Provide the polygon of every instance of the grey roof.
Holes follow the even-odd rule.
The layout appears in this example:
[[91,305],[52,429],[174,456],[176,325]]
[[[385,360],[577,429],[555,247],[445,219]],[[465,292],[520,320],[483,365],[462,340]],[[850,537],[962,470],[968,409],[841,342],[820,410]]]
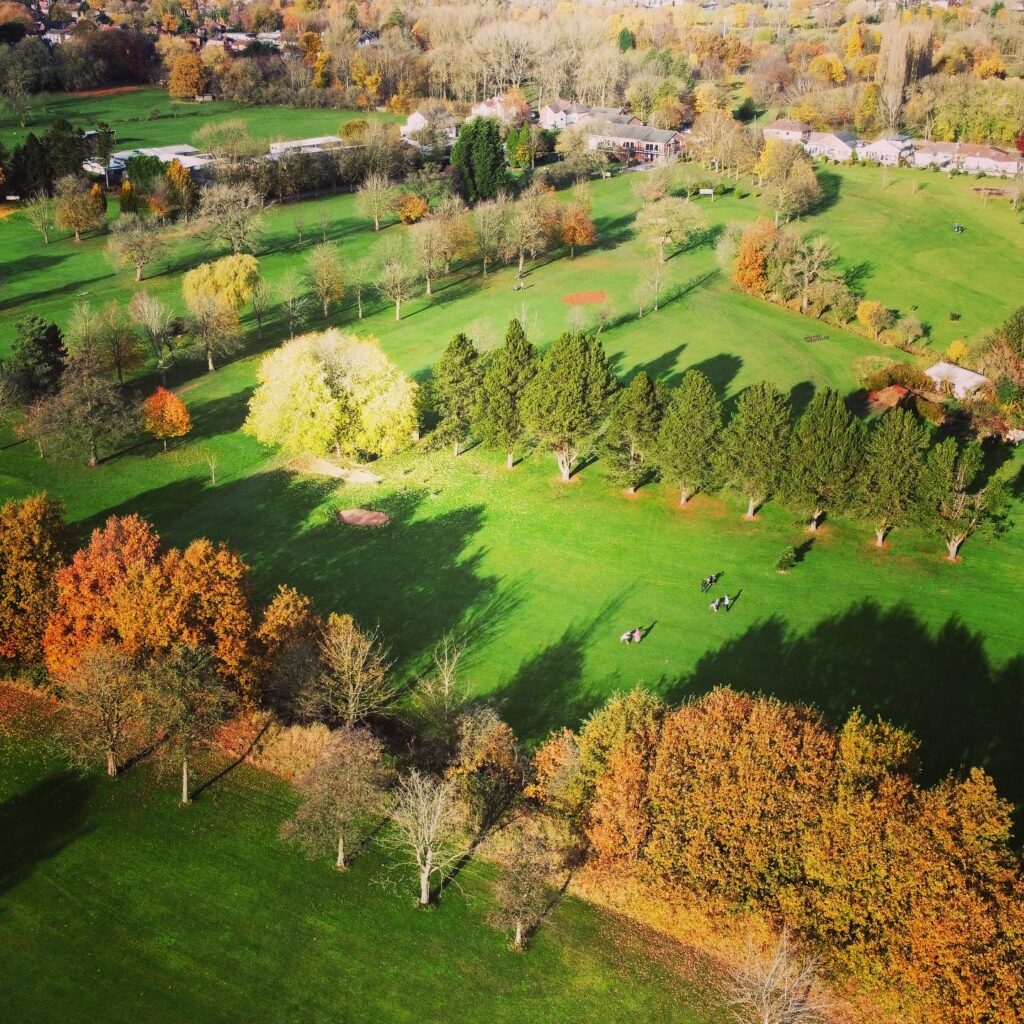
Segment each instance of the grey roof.
[[[667,144],[677,139],[680,133],[676,131],[659,129],[644,125],[609,125],[606,131],[597,130],[593,133],[611,138],[662,144]],[[595,126],[600,129],[600,123]]]

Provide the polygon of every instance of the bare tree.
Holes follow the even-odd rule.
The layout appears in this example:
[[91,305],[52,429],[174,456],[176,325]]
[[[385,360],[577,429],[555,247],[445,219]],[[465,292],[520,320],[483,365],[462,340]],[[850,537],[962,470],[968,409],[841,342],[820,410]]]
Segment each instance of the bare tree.
[[79,667],[61,692],[61,704],[70,725],[69,733],[76,754],[89,764],[98,759],[105,762],[107,775],[113,778],[118,774],[127,748],[143,721],[143,696],[146,686],[146,678],[121,649],[108,646],[99,646],[84,653]]
[[263,197],[252,185],[221,182],[203,190],[200,201],[199,218],[208,237],[225,241],[234,254],[254,250],[264,224]]
[[538,184],[532,184],[517,202],[509,204],[498,251],[505,260],[518,260],[518,277],[522,276],[527,255],[533,258],[550,244],[558,225],[558,204],[551,191]]
[[133,296],[129,306],[129,314],[141,330],[144,338],[148,344],[161,377],[161,382],[166,385],[166,375],[173,358],[173,348],[171,344],[175,325],[175,318],[170,309],[148,292],[140,291]]
[[367,288],[372,284],[376,274],[376,265],[372,258],[365,256],[349,265],[348,271],[349,285],[356,299],[358,319],[362,320],[364,313],[364,294]]
[[304,322],[308,313],[310,298],[301,278],[295,271],[288,271],[282,277],[278,285],[277,293],[286,315],[290,338],[295,338],[296,328]]
[[27,222],[42,235],[44,243],[48,245],[50,233],[54,230],[56,213],[56,200],[43,192],[38,192],[25,203],[24,210]]
[[459,677],[458,666],[465,649],[465,644],[450,633],[442,637],[433,650],[430,670],[418,680],[410,698],[413,721],[422,747],[421,760],[440,771],[447,767],[455,755],[459,739],[459,722],[468,701],[468,690]]
[[446,249],[443,225],[432,219],[424,222],[416,227],[413,232],[414,253],[417,265],[425,281],[427,296],[432,295],[432,281],[446,270]]
[[219,295],[201,293],[190,296],[188,303],[191,315],[189,330],[198,355],[206,360],[208,372],[215,371],[215,357],[223,357],[233,354],[241,349],[243,342],[238,315],[234,307]]
[[383,173],[369,173],[358,188],[357,207],[359,212],[373,220],[375,231],[379,231],[381,219],[394,211],[401,191]]
[[140,282],[147,266],[161,257],[166,250],[167,244],[164,236],[155,222],[145,220],[134,213],[122,213],[113,223],[112,230],[107,243],[108,255],[115,267],[131,266],[135,271],[135,282]]
[[319,646],[320,671],[312,673],[300,691],[297,700],[298,709],[303,717],[341,723],[350,727],[372,715],[384,713],[391,708],[398,695],[397,685],[389,674],[391,667],[387,652],[376,631],[361,631],[351,616],[332,613],[324,626]]
[[401,320],[401,304],[415,296],[419,288],[417,275],[413,271],[407,254],[401,242],[385,247],[375,282],[376,289],[395,304],[395,321]]
[[735,970],[729,984],[728,998],[734,1018],[741,1024],[818,1024],[827,1020],[828,1004],[818,991],[817,960],[801,958],[784,930],[773,949],[765,956],[750,941],[742,965]]
[[538,822],[526,820],[507,830],[495,850],[501,871],[494,885],[495,909],[489,920],[495,927],[512,933],[512,949],[522,952],[555,897],[556,891],[552,881],[552,871],[559,859]]
[[303,800],[293,817],[282,826],[281,837],[298,843],[312,858],[329,850],[335,854],[335,868],[345,871],[348,863],[347,849],[355,832],[386,811],[386,796],[393,775],[386,766],[384,745],[367,730],[346,726],[336,732],[312,769],[296,783]]
[[257,339],[262,340],[264,323],[272,305],[272,291],[264,278],[258,277],[252,287],[250,298],[250,307],[257,324]]
[[476,247],[482,264],[483,276],[487,276],[489,264],[499,257],[504,239],[505,225],[508,218],[509,203],[506,197],[500,196],[496,199],[478,203],[473,211],[473,223],[475,231]]
[[340,303],[344,295],[344,284],[341,260],[335,248],[327,242],[314,247],[308,256],[306,262],[306,273],[311,287],[321,304],[324,317],[328,317],[331,305],[335,303]]
[[414,769],[399,780],[390,815],[394,828],[388,840],[393,847],[403,852],[416,866],[419,878],[419,906],[426,906],[430,904],[432,883],[435,877],[444,877],[465,854],[467,845],[463,826],[464,816],[454,781],[437,779]]

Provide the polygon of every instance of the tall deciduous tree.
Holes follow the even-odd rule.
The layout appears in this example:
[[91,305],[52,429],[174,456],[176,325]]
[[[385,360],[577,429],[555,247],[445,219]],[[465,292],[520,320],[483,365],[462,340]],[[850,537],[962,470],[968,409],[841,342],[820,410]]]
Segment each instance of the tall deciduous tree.
[[56,604],[57,596],[56,573],[65,565],[70,554],[70,535],[65,525],[62,502],[39,493],[20,501],[7,501],[0,509],[0,657],[21,666],[35,665],[42,659],[42,639],[47,621]]
[[57,201],[45,192],[38,192],[27,201],[24,206],[25,217],[28,222],[42,237],[45,245],[49,245],[50,235],[56,224],[56,217]]
[[332,305],[340,303],[344,296],[344,280],[341,261],[336,249],[328,243],[315,246],[308,256],[306,262],[306,273],[312,290],[321,303],[324,318],[328,317]]
[[129,304],[129,314],[140,329],[152,355],[163,384],[166,384],[166,375],[173,359],[173,338],[176,321],[173,312],[157,298],[144,290],[135,294]]
[[200,292],[190,299],[188,304],[190,314],[189,329],[196,356],[206,362],[208,372],[214,372],[216,368],[215,359],[232,355],[241,349],[243,342],[238,313],[230,303],[219,296]]
[[790,453],[791,428],[789,403],[773,384],[762,382],[750,387],[740,396],[735,413],[724,432],[719,461],[723,477],[729,484],[749,498],[746,518],[753,519],[758,508],[775,493],[780,486]]
[[76,243],[81,241],[81,233],[102,228],[106,221],[106,212],[105,203],[98,201],[86,182],[73,175],[65,175],[56,184],[56,200],[55,221],[58,227],[73,232]]
[[136,283],[142,281],[146,267],[161,257],[166,250],[167,244],[158,224],[153,221],[143,219],[137,213],[122,213],[114,222],[107,244],[108,253],[116,267],[130,266],[134,270]]
[[515,450],[526,435],[523,411],[523,400],[527,388],[537,372],[535,349],[527,338],[520,319],[513,319],[509,324],[504,345],[495,352],[483,376],[480,388],[480,397],[474,427],[484,444],[505,451],[509,470],[514,466]]
[[517,201],[509,205],[499,249],[503,259],[510,261],[516,260],[518,264],[518,276],[522,276],[526,257],[534,258],[550,244],[558,225],[558,205],[551,190],[538,183],[533,183]]
[[181,765],[181,804],[191,803],[190,772],[195,755],[214,744],[216,730],[224,723],[231,703],[212,656],[203,648],[179,646],[157,661],[153,668],[153,714],[155,724],[165,737],[160,749],[161,755]]
[[816,531],[822,516],[827,512],[840,511],[849,506],[854,497],[863,457],[864,431],[860,423],[847,408],[843,397],[833,389],[825,389],[815,394],[799,421],[795,432],[791,459],[783,484],[783,499],[808,513],[810,530]]
[[134,417],[119,388],[104,377],[102,365],[94,353],[86,351],[74,355],[62,376],[59,389],[55,395],[41,399],[31,408],[25,430],[43,446],[62,455],[85,456],[90,467],[98,466],[101,452],[114,446],[128,437],[134,429]]
[[419,906],[426,906],[430,904],[432,885],[435,878],[444,878],[448,872],[465,853],[467,845],[464,836],[464,813],[457,796],[455,780],[440,780],[413,769],[399,780],[390,814],[393,827],[391,843],[413,861],[419,876]]
[[597,238],[597,229],[592,219],[589,197],[575,196],[561,208],[560,223],[562,243],[570,249],[570,259],[574,259],[576,248],[593,245]]
[[432,283],[439,275],[447,271],[447,249],[444,224],[434,219],[428,219],[416,227],[413,236],[414,255],[417,266],[425,281],[427,296],[432,295]]
[[85,652],[76,670],[62,685],[60,707],[67,719],[69,737],[78,756],[89,765],[98,759],[105,764],[107,775],[112,778],[117,776],[133,738],[144,722],[147,681],[146,676],[124,651],[113,645],[101,645]]
[[369,173],[357,190],[357,207],[360,213],[373,221],[375,231],[379,231],[381,220],[395,211],[401,195],[400,190],[391,182],[386,174]]
[[394,244],[385,246],[383,250],[375,281],[375,286],[379,292],[395,304],[395,321],[400,321],[402,304],[416,295],[419,289],[419,283],[406,250],[399,241]]
[[479,354],[472,341],[464,333],[458,333],[450,342],[433,368],[432,379],[432,391],[437,409],[441,417],[437,430],[439,440],[450,442],[453,446],[453,454],[458,458],[463,444],[470,434],[474,414],[478,406],[482,376],[482,370]]
[[298,695],[297,706],[303,717],[352,727],[370,717],[390,711],[398,695],[398,683],[392,676],[388,653],[376,630],[361,631],[351,616],[332,613],[324,625],[319,641],[320,670],[312,675]]
[[141,366],[144,361],[144,348],[140,338],[136,334],[125,310],[114,300],[95,312],[87,301],[76,304],[68,329],[67,337],[70,348],[77,353],[89,353],[102,365],[115,374],[119,383],[123,383],[125,373]]
[[618,386],[600,342],[581,334],[565,333],[557,339],[540,360],[536,376],[526,389],[523,405],[524,417],[529,429],[555,456],[563,482],[570,479],[573,464],[583,449],[590,444],[608,409],[610,400]]
[[478,203],[473,212],[473,221],[476,249],[481,261],[483,276],[487,276],[489,265],[499,258],[503,243],[505,228],[508,221],[510,204],[503,193],[494,199]]
[[674,481],[680,489],[680,505],[685,506],[694,493],[711,488],[717,481],[718,457],[724,422],[723,408],[709,379],[698,370],[689,370],[684,375],[678,387],[672,395],[661,424],[657,441],[657,462],[663,478]]
[[911,519],[920,491],[927,435],[924,427],[910,411],[897,408],[884,414],[869,434],[865,450],[865,460],[858,487],[857,502],[861,514],[871,522],[875,530],[876,546],[882,547],[890,529],[906,524]]
[[199,204],[199,218],[207,237],[215,241],[224,241],[234,254],[255,250],[264,224],[263,197],[252,185],[243,183],[218,182],[203,190]]
[[529,822],[521,822],[514,828],[508,830],[498,851],[500,872],[494,884],[495,909],[490,919],[494,926],[512,934],[511,946],[514,950],[523,952],[554,897],[555,889],[552,883],[552,869],[557,858],[541,829]]
[[656,441],[668,398],[666,388],[658,383],[652,382],[646,372],[641,370],[633,378],[614,398],[603,440],[603,453],[608,462],[610,474],[615,482],[626,487],[631,494],[646,481],[652,471]]
[[385,813],[388,788],[392,780],[386,763],[384,745],[366,729],[345,726],[333,733],[330,742],[310,771],[295,784],[302,801],[293,817],[281,829],[282,837],[295,842],[313,858],[330,850],[335,856],[335,867],[339,870],[347,870],[352,841],[368,825]]
[[162,387],[158,387],[156,391],[143,402],[141,412],[143,429],[150,433],[158,440],[162,442],[163,450],[167,451],[167,439],[183,437],[191,431],[192,425],[190,416],[186,405],[178,396]]
[[642,234],[657,246],[660,262],[666,262],[668,247],[683,248],[707,225],[703,213],[697,205],[679,197],[668,197],[646,205],[638,214],[636,223]]
[[769,138],[753,170],[763,185],[765,196],[776,209],[775,224],[782,217],[787,220],[793,216],[807,211],[818,201],[820,190],[813,168],[800,145]]

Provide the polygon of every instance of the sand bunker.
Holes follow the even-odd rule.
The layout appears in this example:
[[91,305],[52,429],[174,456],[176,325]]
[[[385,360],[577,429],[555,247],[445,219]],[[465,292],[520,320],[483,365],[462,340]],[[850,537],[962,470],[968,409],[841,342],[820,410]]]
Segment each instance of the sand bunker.
[[605,302],[607,298],[605,291],[589,291],[569,294],[564,296],[562,300],[565,304],[574,305],[595,304]]
[[339,510],[337,514],[339,521],[346,525],[374,527],[386,525],[389,521],[389,517],[385,513],[372,510],[355,508],[351,509]]

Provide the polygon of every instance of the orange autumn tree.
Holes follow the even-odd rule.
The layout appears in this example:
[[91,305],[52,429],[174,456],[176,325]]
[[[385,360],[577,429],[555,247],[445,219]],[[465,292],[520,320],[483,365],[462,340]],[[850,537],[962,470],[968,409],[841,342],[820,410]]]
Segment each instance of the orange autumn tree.
[[734,284],[743,291],[759,295],[765,294],[768,288],[767,274],[768,258],[777,240],[779,229],[770,221],[762,219],[757,221],[744,230],[737,247],[735,263],[732,278]]
[[589,204],[579,199],[574,199],[565,205],[561,213],[560,228],[563,243],[569,248],[571,260],[575,257],[575,247],[580,246],[588,246],[595,243],[597,236],[597,231],[590,214]]
[[163,450],[167,451],[168,439],[182,437],[188,434],[192,428],[191,419],[186,404],[176,395],[161,386],[142,403],[142,421],[144,429],[162,442]]
[[49,622],[44,641],[47,667],[57,680],[67,679],[78,667],[83,653],[103,643],[115,646],[147,665],[180,645],[210,650],[221,677],[247,701],[255,702],[257,674],[253,654],[253,616],[248,591],[248,566],[229,548],[200,538],[184,549],[163,550],[153,529],[137,516],[110,519],[103,529],[95,531],[90,542],[58,576],[57,610]]
[[70,537],[64,522],[62,503],[42,493],[19,501],[9,501],[0,508],[0,657],[22,665],[36,664],[42,659],[42,639],[47,620],[56,603],[56,574],[65,565],[70,554]]

